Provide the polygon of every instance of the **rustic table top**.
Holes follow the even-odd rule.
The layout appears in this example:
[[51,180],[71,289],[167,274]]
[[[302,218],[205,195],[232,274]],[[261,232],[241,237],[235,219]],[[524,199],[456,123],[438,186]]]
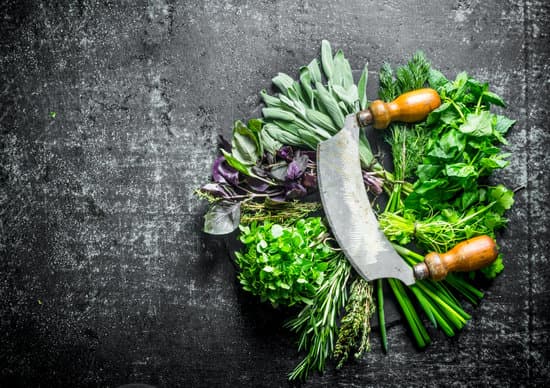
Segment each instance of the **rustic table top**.
[[370,96],[375,98],[377,71],[384,61],[400,65],[419,49],[450,78],[462,70],[491,85],[509,104],[505,114],[519,121],[508,136],[512,164],[496,177],[510,187],[526,187],[517,193],[508,228],[498,236],[507,269],[487,287],[482,305],[468,308],[473,320],[452,340],[432,329],[433,344],[423,351],[415,349],[404,325],[389,327],[390,352],[383,354],[377,334],[372,336],[373,351],[338,372],[330,366],[324,375],[314,375],[305,386],[543,386],[549,379],[550,228],[549,111],[550,7],[544,0],[504,1],[290,1],[87,1],[9,1],[2,4],[0,77],[0,387],[114,387],[129,383],[144,383],[159,387],[286,387],[286,375],[300,359],[292,336],[280,327],[284,317],[241,293],[223,241],[208,238],[200,232],[206,204],[192,194],[195,189],[208,181],[219,133],[228,133],[234,120],[258,116],[260,104],[259,90],[271,87],[270,79],[280,71],[296,76],[297,69],[318,55],[322,38],[343,50],[357,72],[367,61],[371,70]]

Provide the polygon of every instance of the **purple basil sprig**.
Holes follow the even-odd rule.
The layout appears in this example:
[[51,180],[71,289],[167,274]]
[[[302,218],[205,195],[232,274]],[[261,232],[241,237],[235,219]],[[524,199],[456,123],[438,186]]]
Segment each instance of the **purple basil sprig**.
[[236,170],[228,164],[224,156],[223,155],[216,158],[213,165],[212,170],[212,177],[215,183],[227,183],[233,186],[238,186],[239,182],[239,174],[237,170]]

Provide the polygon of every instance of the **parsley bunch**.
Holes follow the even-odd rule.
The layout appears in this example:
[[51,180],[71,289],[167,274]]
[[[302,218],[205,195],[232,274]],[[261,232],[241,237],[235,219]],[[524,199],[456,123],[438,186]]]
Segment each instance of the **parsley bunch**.
[[240,225],[240,240],[246,247],[240,252],[236,252],[236,261],[240,269],[238,277],[244,289],[260,297],[262,301],[268,301],[275,306],[292,306],[298,304],[312,304],[317,290],[327,275],[328,261],[338,254],[327,242],[329,235],[326,227],[319,217],[302,218],[290,225],[284,225],[267,221],[260,223],[253,222],[248,225]]

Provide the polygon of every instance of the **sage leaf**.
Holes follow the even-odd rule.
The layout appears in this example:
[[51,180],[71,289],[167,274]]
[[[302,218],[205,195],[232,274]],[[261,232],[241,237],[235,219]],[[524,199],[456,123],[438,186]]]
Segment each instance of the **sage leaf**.
[[333,71],[334,75],[334,79],[333,84],[342,86],[344,89],[348,89],[353,83],[353,76],[352,72],[351,67],[347,59],[345,58],[342,50],[338,50],[334,57],[333,64],[334,69]]
[[292,122],[296,120],[296,116],[292,113],[285,110],[281,108],[263,108],[262,111],[263,116],[268,119],[279,120],[289,121]]
[[311,76],[311,80],[313,83],[322,82],[322,77],[320,69],[319,62],[317,59],[313,59],[308,65],[307,67]]
[[[357,90],[355,86],[351,87],[347,91],[343,86],[337,85],[333,85],[333,90],[339,99],[346,104],[349,109],[353,110],[353,109],[358,98],[357,94]],[[348,109],[348,113],[350,113]]]
[[288,95],[288,89],[290,89],[293,87],[294,81],[291,77],[284,73],[278,73],[278,75],[273,78],[272,81],[275,85],[283,94]]
[[283,105],[280,100],[279,98],[269,95],[265,89],[260,92],[262,99],[268,108],[281,108]]
[[307,120],[316,125],[328,131],[333,134],[340,128],[336,128],[331,118],[327,115],[319,111],[312,109],[306,109],[306,116]]
[[273,155],[277,154],[276,153],[283,145],[282,143],[271,137],[271,136],[268,131],[267,132],[265,129],[260,132],[259,138],[260,136],[260,141],[263,145],[264,150],[269,153]]
[[368,101],[366,88],[368,81],[368,64],[366,64],[363,70],[357,87],[358,89],[358,94],[360,109],[366,109],[368,105]]
[[[334,65],[333,61],[332,50],[330,44],[327,40],[323,40],[321,44],[321,59],[323,70],[328,80],[332,80],[334,69]],[[315,82],[321,82],[320,81]]]
[[323,106],[337,128],[342,128],[344,124],[344,117],[338,103],[330,93],[326,89],[321,83],[316,83],[316,87],[318,95]]

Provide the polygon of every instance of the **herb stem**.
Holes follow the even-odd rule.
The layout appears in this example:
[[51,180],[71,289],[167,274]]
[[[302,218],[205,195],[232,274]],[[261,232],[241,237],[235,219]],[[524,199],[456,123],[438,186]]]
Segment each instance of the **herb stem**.
[[383,283],[383,279],[377,279],[377,293],[378,311],[378,315],[380,332],[382,347],[386,354],[388,350],[388,343],[386,329],[385,317],[384,304]]

